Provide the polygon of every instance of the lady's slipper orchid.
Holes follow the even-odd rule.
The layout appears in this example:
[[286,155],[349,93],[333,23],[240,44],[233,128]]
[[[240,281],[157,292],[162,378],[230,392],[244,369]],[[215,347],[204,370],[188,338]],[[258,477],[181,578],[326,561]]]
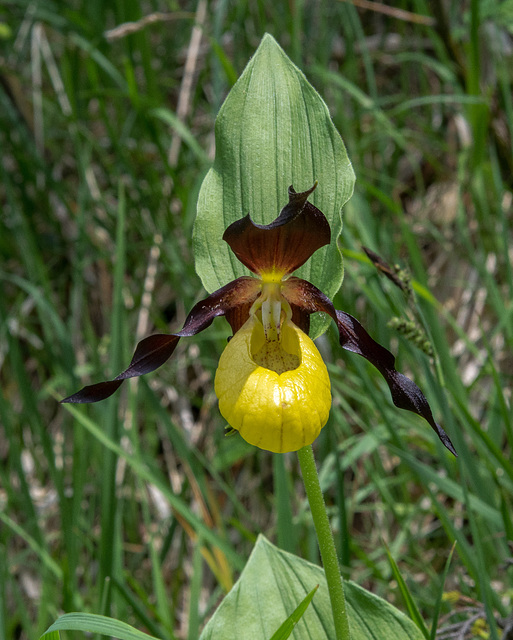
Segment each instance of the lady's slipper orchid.
[[151,335],[138,344],[130,366],[113,380],[88,386],[62,401],[72,403],[96,402],[112,395],[126,379],[149,373],[162,365],[173,353],[180,338],[192,336],[208,327],[216,316],[225,315],[234,334],[221,356],[215,379],[215,388],[221,412],[231,427],[239,432],[246,441],[261,448],[275,452],[295,451],[313,442],[327,421],[331,404],[330,383],[326,367],[314,343],[308,336],[310,315],[316,312],[326,313],[336,322],[342,347],[366,358],[380,371],[389,386],[394,404],[424,417],[448,449],[456,455],[455,449],[446,433],[434,420],[428,403],[421,391],[411,380],[395,370],[395,357],[370,337],[356,319],[342,311],[335,311],[331,300],[309,282],[291,275],[319,248],[331,242],[330,226],[323,213],[307,200],[317,184],[301,194],[289,187],[289,202],[274,221],[267,225],[256,225],[248,215],[228,226],[223,236],[237,258],[258,277],[243,276],[222,287],[194,306],[179,333]]

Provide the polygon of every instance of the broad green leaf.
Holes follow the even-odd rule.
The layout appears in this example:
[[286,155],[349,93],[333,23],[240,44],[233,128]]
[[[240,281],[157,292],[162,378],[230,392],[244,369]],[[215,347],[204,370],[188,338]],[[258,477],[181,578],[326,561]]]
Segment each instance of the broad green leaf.
[[[223,601],[201,634],[200,640],[216,640],[220,638],[243,638],[247,640],[264,640],[272,637],[284,619],[291,614],[310,591],[318,584],[319,589],[302,617],[297,624],[291,637],[295,640],[335,640],[335,635],[329,597],[324,571],[319,567],[277,548],[260,535],[254,549],[238,581]],[[382,599],[366,591],[352,582],[345,582],[345,590],[352,640],[424,640],[417,626],[401,612]]]
[[41,636],[41,640],[49,640],[54,638],[56,632],[68,630],[75,631],[91,632],[124,640],[156,640],[154,637],[140,631],[121,621],[100,615],[83,613],[69,613],[62,616]]
[[[230,92],[219,112],[215,125],[216,155],[214,164],[204,180],[199,194],[194,234],[194,249],[196,269],[206,290],[212,292],[236,278],[249,273],[230,251],[222,236],[229,224],[249,213],[255,222],[265,225],[275,219],[288,200],[287,189],[292,184],[297,191],[308,190],[317,179],[319,185],[309,200],[325,214],[331,226],[332,240],[330,245],[320,250],[295,274],[312,282],[331,298],[341,286],[343,274],[342,255],[336,243],[342,228],[341,208],[352,194],[355,178],[344,144],[330,117],[326,104],[301,72],[291,61],[272,36],[266,33],[257,51]],[[313,330],[314,337],[320,333]]]

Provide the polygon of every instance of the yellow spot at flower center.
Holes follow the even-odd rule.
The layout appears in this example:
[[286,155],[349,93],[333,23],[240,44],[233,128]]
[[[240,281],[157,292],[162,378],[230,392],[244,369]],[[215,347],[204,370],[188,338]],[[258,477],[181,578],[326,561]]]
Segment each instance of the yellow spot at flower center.
[[267,271],[260,273],[260,278],[264,284],[271,283],[281,283],[285,274],[284,272],[272,270],[271,271]]

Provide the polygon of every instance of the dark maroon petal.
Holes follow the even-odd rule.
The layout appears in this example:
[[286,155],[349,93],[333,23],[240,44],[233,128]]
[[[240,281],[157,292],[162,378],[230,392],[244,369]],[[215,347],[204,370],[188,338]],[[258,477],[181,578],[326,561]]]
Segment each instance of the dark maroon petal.
[[323,213],[306,200],[316,187],[317,182],[310,190],[297,194],[291,185],[289,189],[289,202],[274,221],[267,225],[254,224],[249,215],[231,224],[226,230],[223,237],[240,261],[253,272],[259,274],[270,271],[286,274],[290,274],[307,261],[316,250],[331,242],[331,233],[329,224]]
[[209,326],[215,317],[226,315],[233,315],[240,307],[248,310],[244,321],[249,318],[249,308],[261,291],[261,282],[253,277],[243,276],[231,282],[214,292],[204,300],[197,303],[190,312],[181,331],[174,335],[181,337],[189,337],[195,335]]
[[61,401],[63,403],[92,403],[108,398],[116,391],[124,380],[149,373],[161,366],[173,353],[179,340],[178,335],[157,334],[148,337],[139,342],[129,367],[113,380],[90,385]]
[[282,282],[282,293],[286,300],[292,305],[294,305],[308,315],[315,312],[319,312],[328,313],[336,323],[337,317],[335,309],[331,300],[314,285],[303,279],[293,276]]
[[249,303],[255,300],[260,290],[260,283],[256,279],[248,277],[242,277],[226,285],[195,305],[189,314],[181,331],[174,334],[157,334],[148,337],[139,342],[129,367],[113,380],[90,385],[60,402],[66,403],[91,403],[106,399],[114,393],[125,379],[136,377],[153,371],[166,362],[173,353],[180,338],[193,336],[209,326],[215,317],[232,313],[239,305],[243,305],[249,318]]
[[331,316],[333,320],[337,321],[336,311],[330,299],[316,287],[307,281],[293,276],[283,282],[282,293],[285,298],[290,304],[293,312],[292,321],[303,331],[308,334],[310,323],[310,315],[315,312],[319,312],[326,313]]
[[119,388],[123,381],[124,380],[113,380],[90,385],[84,387],[78,392],[62,400],[61,403],[93,403],[108,398]]
[[177,335],[169,334],[156,334],[148,337],[139,342],[129,367],[114,379],[117,380],[122,380],[146,374],[152,372],[166,362],[173,353],[178,343],[179,339]]
[[370,336],[356,319],[342,311],[335,311],[331,300],[311,283],[295,277],[291,277],[283,283],[282,293],[300,318],[305,314],[309,315],[314,312],[323,312],[328,314],[336,321],[339,333],[340,343],[343,348],[364,357],[378,369],[385,379],[390,389],[393,402],[397,407],[411,411],[424,418],[435,431],[445,447],[455,455],[457,455],[452,443],[447,435],[440,425],[435,422],[429,405],[424,395],[415,383],[395,370],[395,357],[386,349],[374,340]]
[[227,311],[225,316],[231,328],[234,335],[245,323],[249,317],[249,312],[251,308],[256,297],[235,307]]
[[310,313],[306,313],[302,308],[295,305],[291,303],[292,316],[291,321],[297,326],[306,334],[309,335],[310,325]]
[[397,407],[411,411],[424,418],[434,430],[446,448],[457,457],[455,449],[450,439],[440,425],[435,422],[430,407],[423,393],[413,381],[395,370],[395,358],[389,351],[373,340],[357,320],[343,311],[336,311],[341,347],[364,357],[378,369],[385,379],[390,389],[393,401]]

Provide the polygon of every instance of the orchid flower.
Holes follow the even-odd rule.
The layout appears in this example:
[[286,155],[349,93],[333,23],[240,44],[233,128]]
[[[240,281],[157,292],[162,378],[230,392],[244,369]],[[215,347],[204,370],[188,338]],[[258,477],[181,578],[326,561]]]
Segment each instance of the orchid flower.
[[435,421],[426,398],[414,382],[395,370],[395,356],[371,338],[358,321],[344,311],[336,311],[330,299],[311,283],[291,275],[320,248],[330,243],[331,233],[329,224],[323,213],[307,200],[316,187],[316,182],[311,189],[299,194],[289,186],[289,201],[274,221],[267,225],[254,224],[249,214],[228,226],[223,237],[237,257],[256,277],[242,276],[219,289],[195,305],[187,318],[181,331],[173,334],[158,334],[147,337],[138,344],[129,367],[114,379],[87,386],[62,401],[69,403],[88,403],[102,400],[112,395],[126,379],[149,373],[164,364],[173,353],[180,338],[193,336],[210,326],[215,317],[225,315],[234,333],[221,356],[215,378],[215,388],[220,411],[230,426],[248,442],[263,449],[279,453],[298,450],[314,441],[327,421],[331,405],[330,382],[326,366],[314,343],[308,336],[311,313],[327,313],[336,323],[342,347],[365,358],[377,368],[388,384],[394,405],[418,414],[428,422],[448,450],[457,455],[447,433]]

